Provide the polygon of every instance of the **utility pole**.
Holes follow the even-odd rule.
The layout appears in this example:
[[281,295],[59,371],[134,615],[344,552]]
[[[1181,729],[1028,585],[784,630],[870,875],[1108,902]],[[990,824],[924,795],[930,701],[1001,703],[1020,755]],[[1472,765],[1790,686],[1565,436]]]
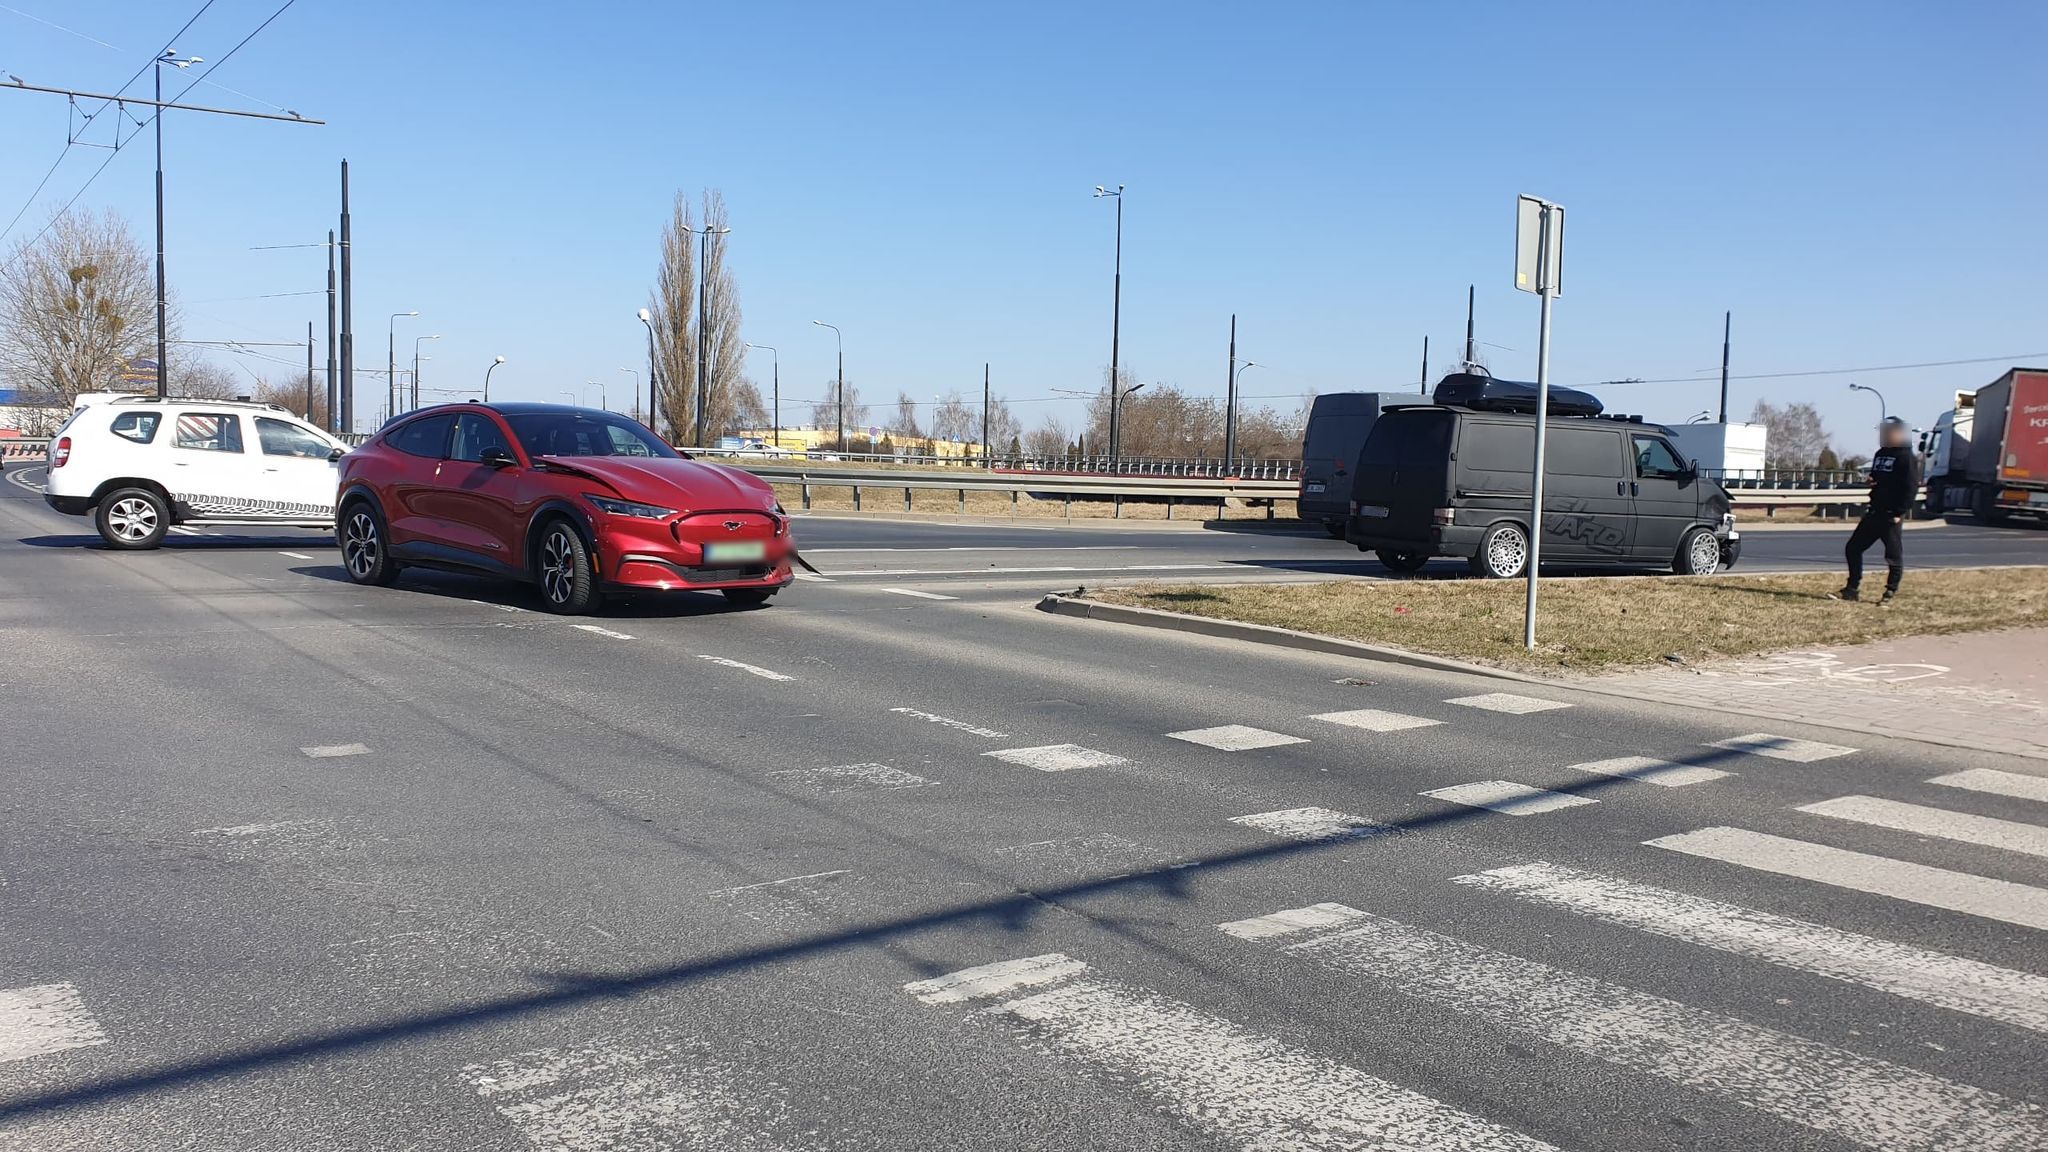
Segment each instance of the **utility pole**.
[[984,370],[984,397],[982,431],[982,444],[984,451],[984,468],[992,468],[992,450],[990,442],[990,413],[991,397],[989,364],[985,361]]
[[1237,399],[1236,395],[1237,361],[1235,354],[1236,332],[1236,315],[1232,313],[1230,323],[1230,333],[1227,368],[1226,413],[1224,460],[1227,473],[1231,463],[1236,457],[1236,427]]
[[1419,391],[1426,395],[1428,390],[1429,338],[1426,334],[1423,342],[1422,361],[1421,366]]
[[1124,185],[1120,184],[1114,192],[1107,191],[1104,186],[1097,186],[1094,194],[1096,198],[1114,198],[1116,202],[1115,251],[1113,277],[1112,355],[1109,394],[1108,452],[1109,468],[1112,473],[1116,472],[1120,441],[1120,413],[1121,388],[1119,366],[1120,343],[1121,227],[1123,208]]
[[342,432],[353,433],[355,428],[353,333],[352,316],[352,250],[350,234],[349,187],[348,162],[344,159],[341,164],[340,267],[340,363],[342,414]]
[[308,321],[308,328],[304,417],[309,423],[313,422],[314,410],[314,322]]
[[328,266],[327,273],[327,323],[326,368],[327,404],[325,424],[331,432],[341,432],[337,375],[337,358],[336,239],[334,230],[330,230],[327,241]]
[[711,241],[711,230],[707,228],[700,237],[699,299],[696,320],[698,329],[697,352],[697,381],[694,422],[696,447],[707,447],[705,425],[708,391],[708,340],[709,328],[707,311],[708,289],[708,258]]
[[1732,310],[1724,312],[1724,337],[1720,379],[1720,402],[1719,423],[1726,425],[1728,421],[1728,393],[1730,362],[1730,343],[1732,332]]
[[1476,362],[1476,343],[1475,328],[1476,306],[1476,285],[1468,284],[1468,309],[1465,342],[1464,363],[1467,370]]

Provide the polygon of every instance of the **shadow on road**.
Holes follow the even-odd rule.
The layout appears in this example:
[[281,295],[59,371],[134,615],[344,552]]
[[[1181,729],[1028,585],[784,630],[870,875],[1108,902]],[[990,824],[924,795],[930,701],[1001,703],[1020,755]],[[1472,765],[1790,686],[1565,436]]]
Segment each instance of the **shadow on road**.
[[[1076,916],[1128,939],[1139,922],[1106,917],[1098,906],[1085,909],[1067,904],[1093,896],[1144,891],[1175,901],[1190,900],[1199,881],[1250,865],[1332,852],[1397,851],[1412,836],[1438,829],[1516,817],[1439,801],[1421,815],[1377,826],[1360,836],[1313,842],[1281,842],[1053,886],[1020,888],[989,898],[962,902],[928,912],[865,922],[798,936],[772,946],[733,950],[619,973],[559,972],[544,975],[554,986],[548,990],[423,1009],[379,1022],[312,1031],[282,1040],[249,1044],[217,1055],[171,1061],[89,1085],[28,1092],[0,1102],[0,1123],[81,1108],[253,1072],[506,1022],[567,1007],[652,993],[723,975],[853,949],[881,946],[902,957],[906,937],[938,928],[974,928],[994,935],[1021,934],[1050,913]],[[1589,796],[1625,788],[1657,788],[1657,783],[1600,776],[1550,791]],[[1744,753],[1716,748],[1673,763],[1710,767],[1743,757]],[[908,961],[924,976],[941,975],[950,965],[917,957]]]
[[[407,594],[459,599],[508,608],[546,612],[534,587],[501,579],[423,568],[403,568],[395,584],[382,588],[365,588],[366,592],[395,595]],[[769,605],[735,606],[716,591],[680,590],[666,593],[656,592],[608,595],[597,618],[654,619],[692,618],[761,610]],[[300,575],[341,584],[352,584],[344,568],[338,564],[295,567],[289,570]]]
[[[187,550],[308,549],[333,548],[333,540],[325,536],[192,536],[171,533],[162,540],[159,547],[166,550],[181,551]],[[17,538],[17,542],[30,547],[58,549],[63,548],[112,552],[123,551],[108,547],[98,533],[78,533]]]

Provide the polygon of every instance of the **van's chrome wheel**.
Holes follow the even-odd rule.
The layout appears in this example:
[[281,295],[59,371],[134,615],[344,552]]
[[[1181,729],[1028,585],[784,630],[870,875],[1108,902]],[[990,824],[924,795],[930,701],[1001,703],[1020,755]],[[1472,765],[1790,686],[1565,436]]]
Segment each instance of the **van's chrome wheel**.
[[1492,526],[1483,537],[1473,564],[1476,574],[1490,578],[1503,579],[1520,575],[1525,571],[1529,558],[1529,541],[1526,533],[1518,524],[1505,523]]
[[1705,576],[1714,574],[1721,566],[1722,554],[1720,541],[1708,529],[1697,527],[1690,530],[1682,542],[1674,566],[1679,575]]
[[135,543],[146,539],[156,531],[159,521],[156,509],[148,500],[136,496],[114,502],[107,515],[109,527],[124,542]]
[[569,529],[558,525],[547,534],[543,541],[541,552],[541,581],[544,594],[551,604],[559,605],[567,602],[573,593],[575,581],[574,558],[575,547]]
[[359,507],[348,519],[344,531],[343,552],[350,576],[359,581],[367,580],[375,570],[382,553],[381,542],[374,519],[367,511]]

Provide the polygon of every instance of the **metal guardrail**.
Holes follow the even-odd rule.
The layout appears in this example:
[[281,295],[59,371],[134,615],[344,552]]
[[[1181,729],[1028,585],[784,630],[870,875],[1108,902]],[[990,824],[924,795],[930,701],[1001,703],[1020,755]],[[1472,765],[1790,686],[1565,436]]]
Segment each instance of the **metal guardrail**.
[[1025,471],[1100,475],[1293,480],[1301,474],[1299,460],[1242,458],[1234,464],[1213,458],[1119,457],[1114,470],[1107,456],[999,454],[990,461],[978,455],[960,456],[839,452],[828,447],[799,452],[765,452],[759,449],[684,447],[692,456],[778,463],[826,464],[856,462],[988,471]]

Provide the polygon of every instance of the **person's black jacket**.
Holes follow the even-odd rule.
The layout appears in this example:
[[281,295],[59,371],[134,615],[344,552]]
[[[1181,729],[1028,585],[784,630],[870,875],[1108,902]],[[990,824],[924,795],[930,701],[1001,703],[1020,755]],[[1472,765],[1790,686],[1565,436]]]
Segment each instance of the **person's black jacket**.
[[1914,454],[1906,447],[1880,448],[1869,466],[1872,482],[1869,505],[1871,512],[1901,517],[1910,511],[1917,497],[1919,482]]

